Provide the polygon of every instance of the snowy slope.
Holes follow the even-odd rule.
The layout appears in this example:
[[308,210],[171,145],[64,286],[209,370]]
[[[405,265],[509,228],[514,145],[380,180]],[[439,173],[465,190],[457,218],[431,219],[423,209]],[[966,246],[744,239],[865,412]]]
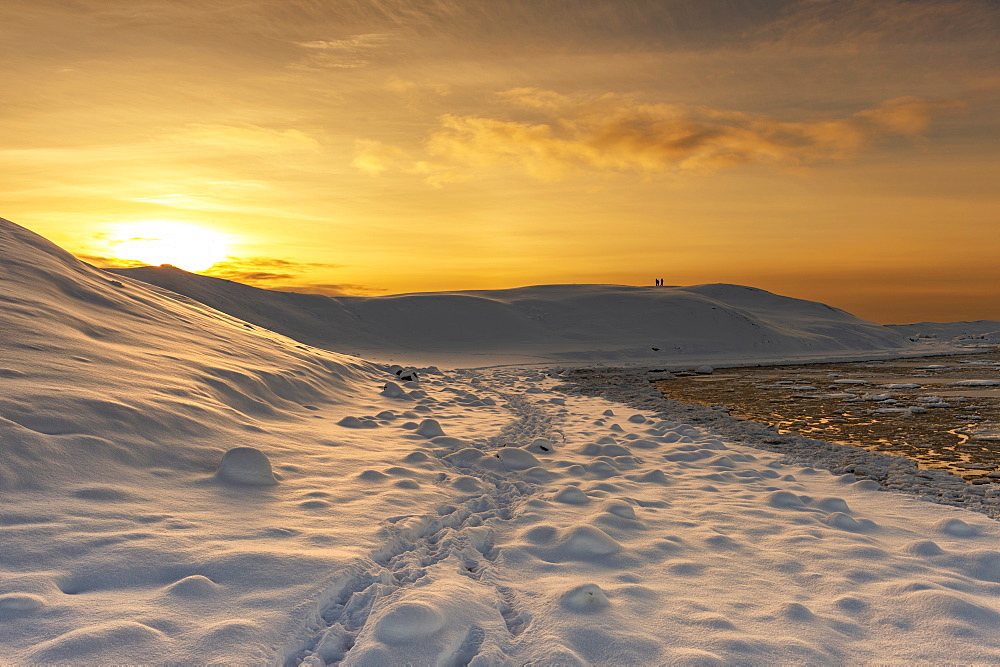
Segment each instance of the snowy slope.
[[994,346],[1000,344],[1000,322],[985,320],[980,321],[943,323],[929,322],[899,325],[887,325],[889,328],[904,334],[909,337],[929,341],[953,342],[968,346],[979,344],[985,346]]
[[[28,230],[0,219],[0,545],[0,663],[50,662],[271,661],[286,632],[288,613],[317,590],[338,559],[366,553],[375,539],[378,515],[348,512],[333,529],[312,530],[322,510],[364,495],[363,489],[324,491],[385,454],[359,453],[332,439],[327,425],[381,384],[372,365],[352,358],[317,350],[197,304],[162,296],[157,288],[92,269]],[[271,458],[278,485],[249,486],[216,477],[223,452],[236,447],[255,447]],[[426,495],[408,490],[399,505],[426,503]]]
[[[781,456],[738,442],[653,409],[631,409],[603,397],[583,395],[542,371],[512,369],[421,371],[419,381],[403,383],[385,367],[315,349],[124,277],[118,284],[22,228],[0,220],[0,663],[120,664],[125,663],[338,664],[755,664],[1000,662],[1000,526],[983,515],[879,491],[870,483],[779,460]],[[263,466],[216,474],[225,451],[253,446],[271,461],[273,480]]]
[[[3,306],[1,380],[0,411],[8,443],[21,443],[7,448],[0,466],[0,482],[5,488],[45,486],[65,482],[86,471],[128,476],[127,467],[180,466],[186,469],[205,465],[218,443],[207,449],[202,442],[214,427],[234,431],[229,439],[253,442],[260,420],[284,420],[310,403],[329,403],[353,390],[352,381],[371,366],[350,357],[308,349],[289,339],[251,326],[195,302],[179,302],[140,282],[117,280],[88,266],[33,233],[0,220],[0,302]],[[114,441],[106,439],[109,423],[114,425]]]
[[909,343],[906,336],[823,304],[780,296],[759,289],[725,284],[684,287],[638,287],[603,285],[551,285],[502,290],[420,293],[378,297],[332,297],[268,291],[210,277],[187,273],[172,267],[144,267],[114,271],[158,285],[242,318],[317,346],[377,358],[402,354],[426,362],[484,366],[499,359],[509,362],[640,362],[688,365],[725,359],[762,360],[837,357],[903,350]]

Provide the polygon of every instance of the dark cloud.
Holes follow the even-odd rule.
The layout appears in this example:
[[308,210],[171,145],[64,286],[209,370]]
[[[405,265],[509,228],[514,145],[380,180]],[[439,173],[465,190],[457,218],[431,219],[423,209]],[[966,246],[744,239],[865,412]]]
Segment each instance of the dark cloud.
[[98,255],[76,253],[74,256],[83,261],[99,268],[134,268],[138,267],[149,266],[149,264],[135,260],[129,260]]
[[[759,0],[754,2],[730,0],[436,0],[198,0],[74,0],[4,0],[14,33],[43,31],[64,36],[78,48],[104,51],[109,40],[127,48],[154,48],[165,40],[177,44],[211,44],[219,49],[244,48],[253,41],[260,50],[285,50],[294,62],[317,68],[355,68],[373,59],[388,34],[417,38],[422,42],[461,42],[470,50],[498,48],[515,50],[531,44],[541,48],[577,43],[582,39],[592,48],[614,44],[632,49],[653,46],[669,48],[723,35],[735,35],[773,20],[794,0]],[[302,47],[313,53],[302,56]]]
[[295,281],[300,277],[318,269],[327,270],[343,268],[342,265],[327,263],[299,262],[279,258],[257,257],[229,257],[226,261],[217,263],[201,273],[210,276],[270,289],[275,289],[274,284],[286,281]]
[[309,294],[319,294],[329,296],[372,296],[387,293],[388,289],[371,287],[365,285],[346,283],[341,284],[323,283],[298,283],[290,285],[278,284],[268,285],[266,288],[271,290]]
[[[371,295],[386,293],[387,289],[352,283],[334,283],[310,281],[307,276],[314,270],[330,270],[343,268],[343,265],[329,263],[301,262],[278,258],[259,257],[231,258],[224,262],[217,263],[205,271],[197,273],[270,290],[332,296]],[[152,266],[143,262],[89,254],[75,254],[77,258],[100,268],[111,269],[146,267]]]
[[913,44],[925,49],[928,45],[961,42],[986,41],[995,43],[1000,27],[1000,5],[994,0],[802,0],[787,8],[779,18],[753,32],[750,37],[768,43],[789,47],[823,48],[832,47],[853,52],[868,50],[891,44]]

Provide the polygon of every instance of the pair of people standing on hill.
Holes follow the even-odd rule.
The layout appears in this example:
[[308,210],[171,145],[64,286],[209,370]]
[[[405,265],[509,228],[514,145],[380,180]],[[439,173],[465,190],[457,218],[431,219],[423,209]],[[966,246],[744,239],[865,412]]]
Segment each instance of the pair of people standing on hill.
[[655,286],[664,286],[664,279],[660,278],[656,279],[655,280]]

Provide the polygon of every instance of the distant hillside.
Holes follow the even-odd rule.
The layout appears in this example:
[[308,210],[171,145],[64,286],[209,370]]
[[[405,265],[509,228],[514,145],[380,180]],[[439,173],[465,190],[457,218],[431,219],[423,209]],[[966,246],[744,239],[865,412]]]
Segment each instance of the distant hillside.
[[780,296],[760,289],[726,284],[714,284],[685,287],[641,287],[610,285],[549,285],[506,289],[404,294],[378,297],[338,297],[269,291],[164,266],[112,270],[119,274],[157,285],[232,315],[318,347],[376,358],[401,354],[425,360],[441,357],[519,361],[664,361],[681,362],[687,359],[735,359],[822,358],[897,351],[911,345],[904,333],[860,319],[844,311],[823,304]]

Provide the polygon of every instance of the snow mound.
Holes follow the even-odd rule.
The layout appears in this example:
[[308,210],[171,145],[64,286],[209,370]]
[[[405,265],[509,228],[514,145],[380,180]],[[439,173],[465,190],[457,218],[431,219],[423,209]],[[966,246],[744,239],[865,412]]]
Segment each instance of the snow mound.
[[418,602],[407,602],[396,605],[391,611],[380,618],[374,632],[377,639],[388,644],[398,644],[428,637],[438,632],[445,626],[446,618],[438,609],[429,604]]
[[415,431],[417,434],[429,438],[433,438],[441,436],[444,436],[444,432],[439,422],[435,419],[426,419],[420,422],[420,423]]
[[587,612],[596,611],[610,606],[610,602],[602,589],[595,584],[585,584],[567,591],[561,598],[561,602],[562,606],[572,611],[579,612]]
[[273,474],[270,461],[264,453],[257,449],[250,447],[239,447],[228,450],[223,456],[219,468],[216,474],[220,479],[239,484],[248,485],[273,485],[278,483]]

